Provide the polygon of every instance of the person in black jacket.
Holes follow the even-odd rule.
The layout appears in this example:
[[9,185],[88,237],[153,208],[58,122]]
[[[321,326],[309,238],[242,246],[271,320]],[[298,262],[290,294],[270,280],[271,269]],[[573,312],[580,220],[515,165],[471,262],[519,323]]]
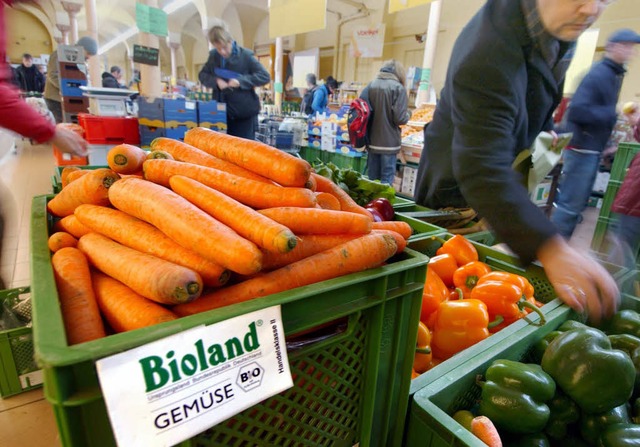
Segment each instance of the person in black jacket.
[[573,133],[572,140],[563,152],[563,165],[557,193],[556,208],[551,219],[565,238],[569,239],[573,233],[587,204],[593,188],[602,156],[617,120],[616,108],[619,94],[625,72],[625,64],[635,55],[635,46],[640,43],[640,35],[630,29],[620,29],[609,36],[605,49],[604,58],[593,66],[580,83],[571,100],[567,114],[566,130]]
[[119,82],[122,78],[122,71],[120,67],[116,66],[112,66],[109,73],[105,72],[102,75],[102,87],[109,88],[125,88],[127,87]]
[[270,75],[250,50],[239,46],[224,26],[213,26],[208,33],[208,37],[215,49],[210,51],[208,61],[199,73],[199,80],[205,86],[213,89],[213,98],[227,104],[227,134],[254,140],[257,123],[257,117],[261,108],[260,101],[254,89],[270,82]]
[[425,128],[425,143],[419,166],[416,188],[416,202],[431,208],[471,206],[488,221],[500,240],[509,245],[524,265],[537,258],[543,265],[548,278],[561,299],[577,311],[588,313],[594,324],[615,311],[619,294],[615,281],[596,260],[572,248],[540,209],[532,203],[523,181],[511,166],[517,155],[532,144],[540,131],[553,129],[552,115],[561,98],[564,79],[577,38],[600,16],[609,0],[488,0],[462,31],[453,48],[444,86],[431,123]]
[[22,64],[16,68],[16,72],[17,80],[20,85],[20,89],[24,92],[35,92],[42,93],[45,85],[45,78],[44,76],[33,63],[33,56],[25,52],[22,57]]

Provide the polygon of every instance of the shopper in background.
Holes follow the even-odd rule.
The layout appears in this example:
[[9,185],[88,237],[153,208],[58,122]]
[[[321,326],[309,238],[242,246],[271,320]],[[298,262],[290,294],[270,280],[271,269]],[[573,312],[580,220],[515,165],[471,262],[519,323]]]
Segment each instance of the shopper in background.
[[314,113],[313,107],[312,106],[315,94],[318,88],[316,75],[313,73],[308,73],[305,78],[307,86],[307,90],[305,93],[301,102],[301,106],[300,111],[306,114],[306,115],[310,115]]
[[227,134],[254,140],[257,126],[257,117],[261,108],[259,99],[254,89],[270,82],[270,75],[250,50],[239,46],[224,26],[213,26],[207,35],[214,48],[210,52],[207,62],[199,74],[199,80],[205,86],[213,89],[213,98],[227,104]]
[[16,68],[16,72],[18,81],[20,84],[20,89],[24,92],[35,92],[42,93],[45,85],[45,76],[38,70],[37,66],[33,64],[33,58],[31,54],[25,53],[22,57],[22,64]]
[[102,87],[107,88],[125,88],[127,87],[120,82],[123,76],[121,68],[118,66],[112,66],[109,72],[104,72],[102,75]]
[[[57,123],[63,122],[62,109],[61,101],[62,101],[60,86],[59,65],[57,51],[53,51],[50,57],[47,67],[47,74],[44,92],[43,96],[49,109],[52,113]],[[98,44],[93,38],[86,36],[79,39],[76,43],[77,46],[83,46],[86,61],[90,57],[96,55],[98,50]]]
[[572,140],[563,152],[563,162],[556,200],[556,208],[551,218],[552,222],[558,227],[560,234],[569,239],[573,233],[589,200],[598,171],[602,154],[605,149],[617,120],[616,106],[625,71],[625,65],[635,54],[636,46],[640,41],[640,35],[629,29],[620,29],[609,36],[605,49],[604,58],[593,66],[580,83],[573,96],[567,112],[566,131],[573,133]]
[[444,87],[432,121],[425,129],[425,143],[419,166],[416,190],[416,202],[431,208],[471,206],[488,221],[500,240],[506,242],[525,265],[537,258],[542,262],[546,275],[561,299],[577,311],[587,313],[595,325],[616,310],[619,294],[615,281],[595,259],[572,248],[540,209],[531,202],[527,189],[512,167],[513,161],[522,150],[530,147],[540,132],[552,130],[552,113],[559,103],[566,71],[577,39],[602,13],[609,0],[488,0],[462,31],[454,46],[448,68]]
[[373,111],[373,118],[370,124],[367,166],[367,176],[373,180],[379,180],[383,183],[392,184],[395,176],[397,154],[400,150],[401,144],[401,130],[399,126],[407,123],[411,115],[408,109],[408,99],[405,87],[406,79],[405,69],[401,63],[395,60],[389,60],[383,63],[376,78],[363,90],[361,97],[369,101]]
[[338,83],[332,76],[328,76],[325,81],[325,83],[317,88],[314,93],[311,107],[313,113],[324,113],[329,101],[329,98],[338,87]]

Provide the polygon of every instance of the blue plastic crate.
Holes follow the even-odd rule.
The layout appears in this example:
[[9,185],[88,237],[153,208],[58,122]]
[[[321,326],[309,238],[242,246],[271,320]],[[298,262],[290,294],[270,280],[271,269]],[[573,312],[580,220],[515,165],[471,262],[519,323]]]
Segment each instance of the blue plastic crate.
[[166,127],[174,127],[177,125],[186,125],[191,124],[191,127],[196,127],[198,120],[197,102],[196,101],[181,99],[164,99],[164,120],[167,124]]
[[66,98],[69,97],[83,97],[83,90],[79,87],[87,85],[87,81],[82,79],[68,79],[62,78],[61,80],[60,78],[61,95]]
[[163,127],[164,119],[164,100],[161,98],[148,98],[140,96],[138,99],[138,118],[141,123],[148,126]]
[[140,132],[140,147],[149,147],[151,142],[154,139],[160,137],[166,137],[166,129],[159,127],[154,127],[141,125],[139,126]]

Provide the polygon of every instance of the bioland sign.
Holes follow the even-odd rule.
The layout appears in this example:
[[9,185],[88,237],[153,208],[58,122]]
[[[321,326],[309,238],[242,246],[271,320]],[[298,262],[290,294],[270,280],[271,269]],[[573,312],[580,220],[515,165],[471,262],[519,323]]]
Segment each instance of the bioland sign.
[[96,365],[101,386],[115,437],[119,446],[145,445],[171,446],[188,439],[267,398],[293,386],[285,345],[280,305],[243,315],[208,326],[199,326],[163,339],[98,361]]

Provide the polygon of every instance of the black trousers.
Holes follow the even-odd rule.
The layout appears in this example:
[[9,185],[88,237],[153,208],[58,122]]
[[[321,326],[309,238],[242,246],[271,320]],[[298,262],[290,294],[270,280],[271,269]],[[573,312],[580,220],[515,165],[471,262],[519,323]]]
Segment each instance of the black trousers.
[[257,116],[244,119],[228,119],[227,124],[227,134],[252,140],[255,140],[255,134],[257,126]]

